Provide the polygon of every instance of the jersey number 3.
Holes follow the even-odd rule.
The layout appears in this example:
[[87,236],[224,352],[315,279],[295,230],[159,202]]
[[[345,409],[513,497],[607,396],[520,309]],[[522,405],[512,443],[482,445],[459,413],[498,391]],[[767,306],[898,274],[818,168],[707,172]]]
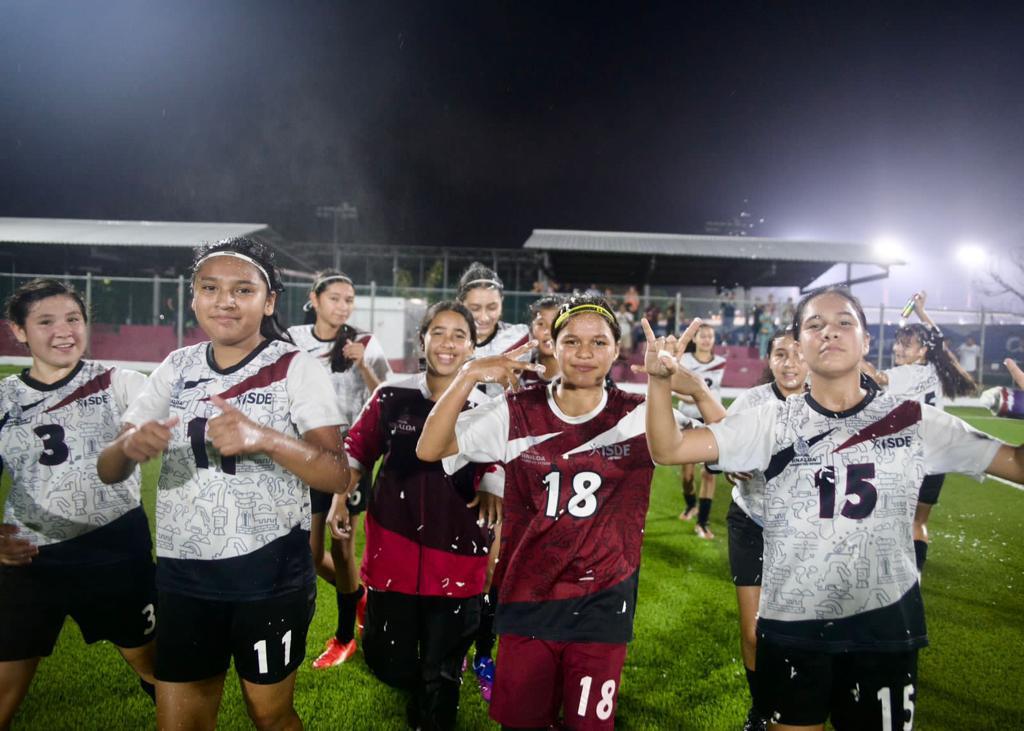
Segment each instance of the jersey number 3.
[[[847,498],[840,511],[841,516],[853,519],[863,519],[871,514],[877,502],[877,489],[867,480],[875,478],[875,465],[871,463],[847,465],[845,494]],[[834,466],[827,466],[815,472],[815,482],[819,495],[819,517],[823,519],[834,519],[836,496],[836,474]]]
[[69,458],[69,448],[65,441],[65,431],[60,425],[43,425],[35,428],[34,432],[43,441],[43,449],[38,461],[41,465],[52,466],[60,465]]
[[[599,474],[589,471],[585,471],[574,474],[572,480],[572,489],[573,493],[569,498],[566,509],[571,516],[578,518],[586,518],[591,516],[596,512],[598,505],[596,493],[601,486],[603,480]],[[548,517],[557,518],[559,513],[559,507],[562,473],[557,471],[552,471],[545,476],[543,480],[547,490],[547,498],[545,514]]]

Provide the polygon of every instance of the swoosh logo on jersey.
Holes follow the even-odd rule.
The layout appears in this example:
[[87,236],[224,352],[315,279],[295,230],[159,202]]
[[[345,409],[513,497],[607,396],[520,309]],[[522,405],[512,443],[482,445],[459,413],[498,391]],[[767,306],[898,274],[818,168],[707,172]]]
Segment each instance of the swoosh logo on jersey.
[[506,462],[510,462],[517,458],[524,452],[533,447],[561,434],[563,432],[559,431],[557,432],[536,436],[528,436],[519,438],[509,441],[506,450],[508,457]]
[[111,379],[112,369],[108,369],[84,384],[78,388],[61,401],[46,410],[45,413],[50,413],[83,398],[98,392],[105,390],[110,387]]
[[[0,421],[0,429],[1,431],[6,424],[10,417],[10,413],[8,411]],[[0,465],[2,465],[2,461],[0,461]]]
[[833,451],[838,452],[861,443],[881,437],[897,433],[908,427],[920,422],[922,417],[921,404],[915,401],[905,401],[879,420],[862,429]]
[[182,390],[187,390],[195,388],[200,385],[215,380],[212,378],[202,378],[192,381],[184,381],[182,385]]
[[[764,472],[764,477],[766,482],[777,476],[792,462],[796,455],[795,445],[791,445],[773,456],[768,467]],[[836,429],[833,428],[821,434],[817,435],[806,441],[807,448],[813,446],[824,439]]]
[[591,453],[606,447],[626,441],[645,432],[645,409],[636,407],[623,417],[610,429],[596,436],[590,440],[564,454],[564,457],[583,452]]
[[[275,362],[261,368],[256,373],[217,395],[226,400],[233,398],[251,390],[265,387],[277,381],[284,379],[287,373],[291,361],[300,351],[294,350],[284,354]],[[202,401],[208,401],[210,397],[206,397]]]
[[20,407],[22,412],[23,413],[43,403],[49,397],[45,397],[29,404],[23,405]]

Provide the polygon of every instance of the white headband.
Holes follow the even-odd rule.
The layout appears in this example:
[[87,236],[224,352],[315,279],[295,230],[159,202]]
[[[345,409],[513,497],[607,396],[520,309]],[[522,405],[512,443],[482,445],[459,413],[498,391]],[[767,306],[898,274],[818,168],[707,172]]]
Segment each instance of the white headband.
[[230,257],[242,260],[254,266],[262,275],[268,285],[268,289],[272,290],[273,288],[270,281],[270,277],[264,267],[252,258],[247,255],[238,252],[226,250],[212,252],[205,256],[196,263],[195,268],[197,273],[203,263],[214,257]]
[[314,292],[322,286],[329,282],[336,281],[341,281],[354,286],[353,281],[347,276],[339,274],[335,274],[324,277],[315,281],[312,287]]
[[461,289],[465,290],[474,285],[481,284],[486,284],[498,289],[503,289],[502,283],[494,279],[484,278],[472,280],[463,285]]

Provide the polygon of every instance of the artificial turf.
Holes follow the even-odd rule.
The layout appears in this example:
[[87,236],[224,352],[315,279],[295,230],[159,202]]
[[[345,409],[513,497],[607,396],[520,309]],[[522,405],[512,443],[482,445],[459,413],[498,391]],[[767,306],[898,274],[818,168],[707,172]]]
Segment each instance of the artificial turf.
[[[919,729],[1024,729],[1024,529],[1024,492],[989,479],[982,486],[965,477],[950,475],[930,523],[932,542],[923,583],[932,646],[921,653],[915,727]],[[694,537],[691,524],[678,521],[681,504],[678,469],[658,468],[655,477],[645,536],[635,639],[630,647],[619,693],[618,729],[740,729],[748,706],[733,589],[729,576],[724,516],[729,503],[727,484],[720,482],[710,525],[719,537],[710,543]],[[85,646],[74,622],[67,622],[54,655],[44,660],[15,722],[14,729],[138,729],[154,727],[153,706],[110,644]],[[335,610],[331,587],[320,581],[317,613],[310,628],[306,660],[297,679],[296,707],[309,729],[398,729],[404,727],[404,698],[371,677],[360,655],[341,667],[315,672],[308,667],[333,629]],[[465,729],[492,728],[471,672],[466,673],[458,726]],[[976,426],[1014,444],[1024,441],[1024,423],[996,419],[979,409],[957,409]],[[229,674],[218,722],[222,729],[250,728],[236,679]],[[155,462],[144,467],[144,503],[151,517],[157,469]],[[10,481],[5,476],[0,496],[5,496]]]

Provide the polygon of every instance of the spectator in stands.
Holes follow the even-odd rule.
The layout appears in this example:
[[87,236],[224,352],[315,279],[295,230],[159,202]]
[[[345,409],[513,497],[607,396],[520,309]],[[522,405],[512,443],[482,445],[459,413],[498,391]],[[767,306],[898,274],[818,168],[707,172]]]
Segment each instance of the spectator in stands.
[[972,336],[968,336],[965,342],[957,348],[958,357],[960,365],[965,371],[973,376],[977,376],[979,362],[980,348]]
[[624,301],[627,307],[634,315],[639,312],[640,302],[638,292],[635,286],[630,285],[624,296]]
[[616,317],[622,336],[620,343],[620,357],[627,358],[632,354],[634,345],[633,331],[634,325],[634,316],[624,300],[618,307],[616,313]]

